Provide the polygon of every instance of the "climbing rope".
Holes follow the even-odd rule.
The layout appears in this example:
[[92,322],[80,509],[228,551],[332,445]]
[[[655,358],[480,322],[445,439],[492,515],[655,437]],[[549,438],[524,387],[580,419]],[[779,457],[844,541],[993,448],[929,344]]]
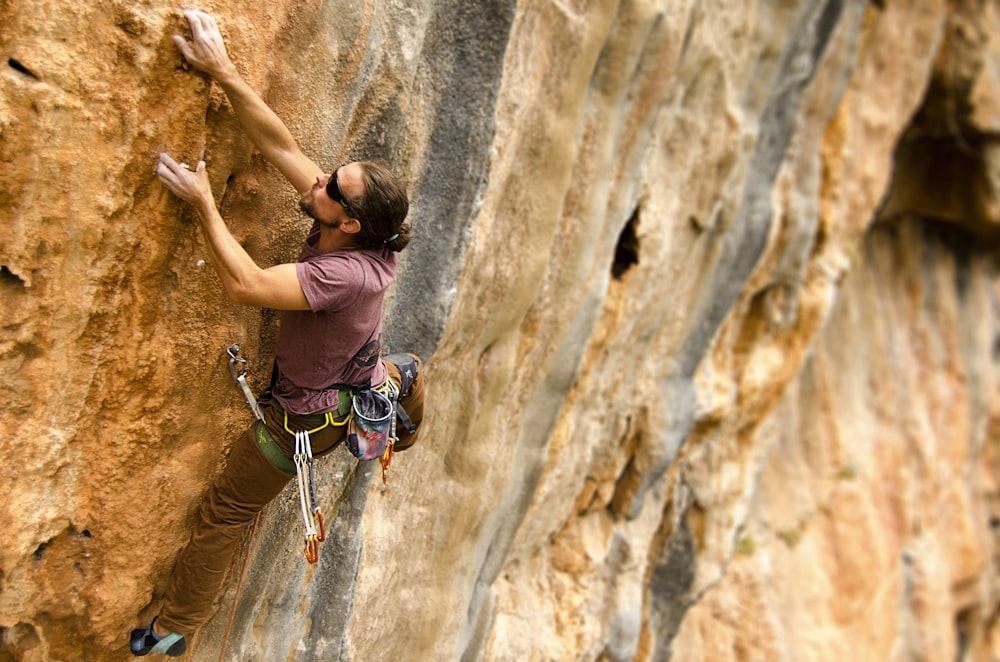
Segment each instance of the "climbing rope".
[[[240,346],[234,342],[227,350],[229,357],[229,368],[231,376],[243,392],[253,414],[258,421],[263,419],[257,403],[246,381],[247,363],[245,359],[239,356]],[[219,662],[222,662],[227,647],[233,624],[237,607],[250,557],[250,550],[252,546],[260,517],[260,511],[255,516],[246,547],[245,556],[228,621],[219,656]],[[239,365],[239,372],[236,370]]]
[[227,647],[233,624],[237,607],[250,557],[250,551],[255,535],[260,517],[259,511],[254,519],[249,538],[247,544],[245,557],[238,582],[232,607],[230,613],[218,660],[222,662]]

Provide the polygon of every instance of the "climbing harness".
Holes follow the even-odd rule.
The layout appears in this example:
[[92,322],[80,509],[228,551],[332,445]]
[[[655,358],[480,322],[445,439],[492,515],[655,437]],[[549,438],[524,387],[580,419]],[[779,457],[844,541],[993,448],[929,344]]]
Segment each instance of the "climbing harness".
[[323,518],[315,489],[315,478],[312,451],[308,431],[297,431],[295,435],[295,452],[293,456],[296,469],[300,506],[305,529],[304,537],[305,545],[304,554],[309,563],[316,563],[318,559],[318,544],[326,539]]
[[[242,390],[245,397],[255,417],[258,421],[263,420],[258,404],[249,387],[246,380],[247,367],[247,363],[245,359],[239,356],[240,348],[239,344],[234,343],[226,350],[229,357],[229,369],[233,379]],[[237,372],[237,363],[240,367],[240,373]]]
[[[340,391],[338,409],[311,418],[308,429],[293,430],[288,411],[283,410],[283,427],[294,439],[295,445],[292,459],[295,469],[301,514],[304,527],[304,555],[309,563],[317,563],[319,555],[319,544],[325,540],[325,525],[316,490],[314,462],[310,436],[328,427],[347,427],[345,445],[354,456],[363,461],[380,458],[383,484],[387,484],[387,475],[397,440],[396,419],[412,434],[416,428],[399,402],[402,393],[407,395],[416,378],[418,365],[411,355],[394,355],[386,358],[394,363],[400,371],[401,383],[399,388],[388,378],[382,386],[372,389],[370,385],[333,385]],[[230,374],[242,391],[257,422],[258,434],[266,432],[260,407],[247,382],[247,361],[239,355],[240,346],[234,342],[227,350]],[[266,401],[278,375],[276,364],[272,372],[271,384],[261,396]],[[269,458],[275,466],[279,466],[273,458]],[[304,417],[297,417],[301,423]]]
[[[353,455],[363,461],[380,458],[383,484],[387,484],[387,474],[396,440],[394,412],[398,409],[398,391],[392,381],[387,379],[384,385],[372,390],[368,385],[360,387],[341,387],[342,399],[341,405],[336,411],[326,412],[317,426],[304,430],[293,430],[289,425],[289,413],[284,411],[283,421],[284,429],[294,436],[296,445],[293,459],[295,463],[301,509],[305,530],[305,556],[310,563],[315,563],[318,558],[318,543],[325,539],[323,520],[315,489],[313,458],[311,451],[310,436],[328,427],[339,427],[348,426],[346,445]],[[338,416],[345,408],[347,412]]]
[[[333,412],[327,412],[321,415],[323,422],[316,427],[305,431],[310,435],[320,431],[329,426],[337,427],[341,427],[347,424],[350,419],[350,410],[339,419],[335,416],[340,410]],[[294,435],[297,432],[289,427],[289,415],[286,409],[284,412],[284,429],[290,434]]]

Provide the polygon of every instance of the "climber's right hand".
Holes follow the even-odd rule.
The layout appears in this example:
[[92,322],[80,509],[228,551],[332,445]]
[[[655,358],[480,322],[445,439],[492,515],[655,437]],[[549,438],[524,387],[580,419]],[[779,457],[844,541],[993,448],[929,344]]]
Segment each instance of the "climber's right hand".
[[199,210],[214,206],[214,200],[206,168],[204,161],[199,161],[193,170],[185,163],[177,163],[168,153],[160,152],[155,171],[160,182],[177,197],[192,205]]
[[173,40],[183,56],[193,67],[218,79],[236,70],[228,56],[223,38],[216,22],[212,16],[205,12],[193,9],[188,9],[183,12],[189,22],[193,38],[190,42],[180,35],[174,35]]

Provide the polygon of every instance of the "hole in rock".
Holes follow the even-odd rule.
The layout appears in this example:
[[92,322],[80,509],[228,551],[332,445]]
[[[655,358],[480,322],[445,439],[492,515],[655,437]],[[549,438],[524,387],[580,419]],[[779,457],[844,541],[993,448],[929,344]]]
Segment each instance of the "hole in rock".
[[0,627],[0,660],[19,660],[29,658],[24,654],[41,645],[41,640],[34,626],[25,622],[20,622],[10,627]]
[[29,77],[38,81],[39,77],[38,76],[16,59],[10,58],[8,61],[8,65],[20,73]]
[[638,263],[639,249],[639,242],[637,232],[639,221],[639,209],[637,206],[619,236],[615,251],[614,259],[611,271],[614,278],[619,281],[632,267]]
[[227,208],[232,187],[235,180],[235,174],[230,174],[226,182],[225,187],[221,196],[219,206],[220,215],[224,215]]
[[25,282],[21,277],[14,273],[5,265],[0,265],[0,285],[11,286],[25,287]]

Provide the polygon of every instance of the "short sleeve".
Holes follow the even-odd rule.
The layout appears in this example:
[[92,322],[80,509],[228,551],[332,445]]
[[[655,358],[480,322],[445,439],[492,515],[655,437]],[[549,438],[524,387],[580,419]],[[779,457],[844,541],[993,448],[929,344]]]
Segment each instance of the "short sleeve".
[[308,303],[313,311],[329,310],[338,311],[350,306],[358,295],[357,281],[364,276],[357,265],[353,261],[336,254],[328,254],[321,257],[295,263],[299,282]]

